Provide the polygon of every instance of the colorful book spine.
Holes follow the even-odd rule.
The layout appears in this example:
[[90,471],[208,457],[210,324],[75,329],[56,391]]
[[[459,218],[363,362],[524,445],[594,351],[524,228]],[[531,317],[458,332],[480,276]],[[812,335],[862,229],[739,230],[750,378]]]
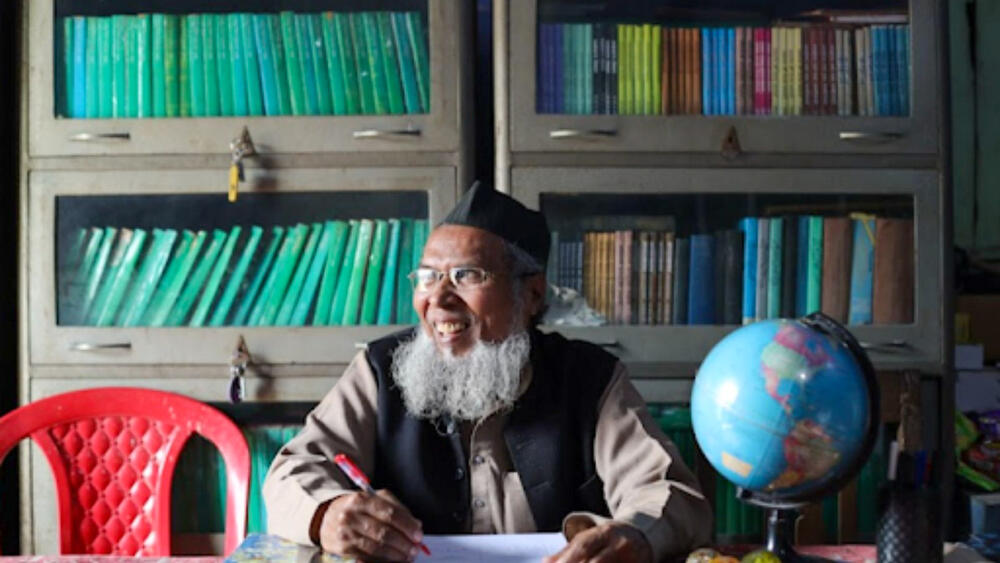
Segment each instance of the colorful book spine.
[[780,217],[769,218],[768,254],[767,301],[767,318],[772,319],[781,317],[782,293],[782,274],[783,242],[784,219]]
[[389,92],[383,56],[382,38],[378,23],[377,16],[374,12],[363,12],[361,15],[362,27],[367,49],[367,58],[373,92],[374,112],[380,115],[390,113]]
[[286,326],[291,324],[292,316],[296,306],[301,296],[306,277],[310,270],[321,239],[324,233],[324,223],[313,223],[311,227],[305,246],[283,298],[274,323],[278,326]]
[[122,311],[117,324],[124,326],[137,326],[142,320],[155,292],[158,283],[166,267],[170,257],[173,244],[177,237],[177,230],[169,229],[164,230],[154,229],[153,235],[154,241],[147,253],[128,297],[124,302]]
[[187,43],[186,55],[184,59],[187,63],[187,79],[189,90],[188,98],[190,106],[190,115],[194,117],[202,117],[207,116],[205,73],[205,66],[201,14],[188,14],[185,18],[184,26]]
[[337,289],[338,277],[350,237],[350,232],[357,227],[341,220],[333,221],[330,242],[328,248],[314,314],[312,324],[319,326],[330,324],[330,317],[334,295]]
[[713,234],[698,234],[690,236],[690,260],[688,290],[688,324],[692,325],[701,324],[715,324],[714,309],[716,296],[714,294],[714,249]]
[[847,321],[849,325],[872,324],[872,303],[873,277],[875,250],[875,216],[860,214],[852,214],[853,244],[851,259],[849,312]]
[[165,321],[165,326],[181,326],[187,321],[193,305],[204,289],[207,280],[223,248],[227,237],[227,232],[216,228],[212,233],[211,239],[203,255],[191,274]]
[[[305,115],[311,113],[307,104],[307,95],[301,59],[300,47],[296,30],[296,15],[289,11],[284,11],[279,14],[281,42],[283,46],[286,73],[284,76],[290,92],[291,113],[295,115]],[[279,73],[279,78],[283,76]]]
[[400,218],[399,278],[395,315],[395,324],[409,324],[411,320],[413,291],[412,286],[407,277],[420,263],[414,261],[414,220],[410,218]]
[[61,56],[61,72],[57,78],[62,81],[56,87],[56,102],[57,114],[66,117],[73,117],[73,99],[74,77],[73,73],[74,67],[73,60],[74,44],[73,35],[74,23],[72,17],[64,17],[60,20],[62,25],[61,42],[62,49],[58,51]]
[[96,117],[105,118],[112,117],[113,66],[111,60],[111,47],[113,40],[112,19],[105,17],[97,18],[97,29],[98,33],[97,46],[98,113]]
[[87,19],[82,16],[72,16],[73,27],[72,90],[69,101],[71,109],[69,117],[78,118],[86,117],[87,84],[86,71]]
[[152,68],[151,47],[152,34],[151,25],[151,18],[149,14],[138,14],[133,21],[133,25],[135,37],[135,63],[136,75],[134,92],[136,96],[134,117],[147,118],[153,116]]
[[348,239],[340,265],[328,320],[330,324],[342,324],[344,312],[347,307],[347,299],[348,289],[352,276],[358,244],[361,222],[357,220],[349,220],[350,227]]
[[[163,84],[162,88],[163,110],[163,117],[179,117],[179,59],[181,55],[179,37],[179,19],[177,15],[167,14],[163,16]],[[154,113],[159,109],[154,97]],[[158,91],[154,87],[154,94]]]
[[206,231],[200,231],[196,234],[186,230],[181,233],[181,238],[156,291],[149,305],[146,310],[141,324],[147,326],[163,326],[178,297],[200,251],[207,236]]
[[367,272],[361,297],[361,304],[359,324],[366,325],[375,324],[378,312],[379,294],[382,284],[382,276],[385,269],[389,231],[389,223],[385,220],[376,220],[372,243],[368,258]]
[[284,227],[274,226],[271,230],[271,239],[258,264],[253,278],[247,290],[243,295],[232,322],[232,326],[246,326],[251,313],[265,280],[271,271],[271,266],[278,248],[281,244],[285,231]]
[[396,56],[399,63],[401,84],[406,113],[421,113],[422,109],[415,65],[414,53],[406,32],[406,16],[401,12],[394,12],[389,15],[394,39],[394,43],[397,51]]
[[190,62],[188,57],[189,41],[189,25],[187,22],[188,16],[182,14],[179,18],[178,33],[178,90],[179,94],[178,107],[179,116],[184,117],[192,116],[191,110]]
[[310,232],[310,226],[303,224],[297,224],[290,232],[279,251],[273,267],[263,288],[248,322],[252,326],[269,326],[274,324],[282,302],[292,278],[297,263]]
[[295,326],[305,325],[310,311],[317,297],[317,293],[329,256],[329,250],[333,236],[335,223],[327,220],[323,225],[318,244],[311,258],[307,272],[290,318],[288,324]]
[[420,12],[406,12],[407,31],[410,45],[414,53],[416,73],[421,100],[421,106],[426,112],[431,110],[430,70],[426,38]]
[[319,101],[319,95],[313,47],[310,43],[308,19],[306,14],[297,14],[295,18],[295,32],[299,53],[299,64],[300,64],[306,104],[306,113],[310,115],[320,114]]
[[98,51],[100,18],[94,17],[86,17],[85,46],[85,71],[83,75],[85,79],[85,118],[98,118],[100,103],[99,96],[99,87],[100,79],[99,72]]
[[306,19],[308,35],[308,45],[312,52],[312,60],[316,83],[319,113],[325,115],[334,114],[333,106],[330,73],[329,73],[330,65],[327,60],[327,48],[323,30],[322,16],[318,14],[309,14],[304,16]]
[[806,314],[822,310],[821,306],[823,270],[823,251],[824,247],[823,232],[823,216],[809,216],[808,255],[806,291]]
[[289,63],[286,59],[287,55],[279,15],[272,15],[268,20],[270,31],[272,62],[277,83],[278,103],[281,115],[293,115],[292,99],[291,84],[289,78]]
[[380,56],[383,66],[388,98],[388,112],[392,114],[399,114],[404,113],[404,105],[399,62],[397,58],[396,40],[391,21],[393,15],[389,12],[381,11],[374,14],[379,31],[381,55]]
[[210,308],[214,301],[216,296],[221,288],[221,282],[233,254],[234,249],[242,231],[241,227],[237,225],[232,227],[225,240],[224,245],[212,269],[199,300],[188,323],[189,326],[204,326],[207,319]]
[[215,31],[216,65],[219,94],[219,111],[222,116],[235,116],[235,107],[232,52],[230,45],[229,14],[213,14],[213,20]]
[[359,224],[357,247],[354,253],[354,260],[347,289],[342,320],[343,325],[355,325],[359,322],[361,311],[361,304],[365,282],[367,276],[370,259],[371,246],[374,238],[375,222],[369,219],[362,219]]
[[225,324],[237,294],[242,284],[260,241],[263,233],[263,229],[255,225],[250,228],[250,234],[244,245],[239,259],[232,272],[209,322],[209,326],[221,326]]
[[96,326],[109,326],[113,324],[124,296],[132,278],[135,267],[147,236],[147,232],[142,229],[131,229],[131,237],[123,237],[123,242],[127,239],[127,245],[121,258],[113,265],[113,269],[109,274],[108,284],[104,286],[92,319],[92,324]]
[[341,76],[344,84],[345,104],[345,113],[352,115],[361,113],[361,99],[360,86],[356,63],[356,51],[349,18],[344,14],[334,14],[333,19],[336,40],[340,55]]
[[262,87],[262,77],[263,67],[259,59],[260,48],[257,41],[256,28],[256,18],[253,14],[245,13],[236,14],[239,22],[240,44],[242,48],[246,82],[247,108],[248,115],[255,116],[264,115],[265,110]]
[[206,116],[221,116],[221,85],[219,79],[219,68],[220,62],[218,58],[216,27],[215,21],[217,14],[206,13],[200,16],[201,24],[204,91],[204,111]]
[[756,304],[755,289],[756,291],[757,253],[758,225],[756,217],[747,217],[740,220],[739,227],[744,233],[743,262],[743,273],[742,324],[748,324],[754,322],[756,315],[755,308]]
[[395,299],[397,295],[397,286],[406,281],[400,281],[399,270],[399,264],[401,229],[401,223],[399,219],[389,219],[389,240],[386,255],[386,263],[379,295],[376,324],[382,325],[393,324],[395,320]]
[[375,96],[367,44],[367,35],[361,13],[350,13],[347,18],[350,41],[354,48],[354,61],[359,89],[359,105],[361,113],[368,115],[377,113],[375,107]]

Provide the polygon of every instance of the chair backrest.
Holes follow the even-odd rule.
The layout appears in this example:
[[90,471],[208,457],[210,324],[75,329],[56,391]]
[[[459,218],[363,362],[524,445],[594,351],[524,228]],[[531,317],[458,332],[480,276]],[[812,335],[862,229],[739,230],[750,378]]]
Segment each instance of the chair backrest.
[[60,553],[109,554],[132,556],[170,556],[171,490],[173,473],[183,446],[194,431],[217,446],[225,463],[227,477],[225,551],[230,554],[245,537],[250,466],[249,451],[244,435],[230,419],[211,406],[179,394],[141,388],[105,387],[58,394],[20,407],[0,418],[0,461],[22,439],[29,436],[47,456],[55,483],[59,511]]

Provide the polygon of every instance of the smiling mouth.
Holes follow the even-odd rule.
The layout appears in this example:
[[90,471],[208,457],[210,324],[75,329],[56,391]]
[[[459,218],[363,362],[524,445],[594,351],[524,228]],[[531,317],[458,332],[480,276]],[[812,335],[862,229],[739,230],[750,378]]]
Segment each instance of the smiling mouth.
[[440,337],[447,339],[452,338],[465,331],[468,327],[468,323],[456,321],[446,321],[444,322],[438,322],[434,324],[435,330]]

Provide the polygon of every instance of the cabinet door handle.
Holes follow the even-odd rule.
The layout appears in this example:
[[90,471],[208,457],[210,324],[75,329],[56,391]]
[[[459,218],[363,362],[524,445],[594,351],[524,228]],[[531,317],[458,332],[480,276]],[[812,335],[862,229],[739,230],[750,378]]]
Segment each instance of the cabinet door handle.
[[889,340],[891,341],[879,342],[871,342],[863,341],[859,342],[860,346],[867,351],[871,351],[892,354],[903,353],[910,350],[911,346],[904,340]]
[[588,139],[595,140],[611,138],[617,136],[617,130],[611,129],[589,129],[585,130],[575,129],[560,129],[550,131],[549,136],[552,139]]
[[420,129],[406,129],[390,130],[368,129],[366,130],[358,130],[353,132],[353,138],[361,140],[365,139],[398,138],[411,138],[418,137],[422,134]]
[[367,350],[368,348],[368,343],[366,342],[355,342],[354,344],[354,348],[358,350]]
[[112,349],[131,349],[131,342],[124,342],[99,343],[91,342],[75,342],[70,345],[70,350],[75,351],[96,351]]
[[69,139],[76,142],[121,142],[130,140],[130,132],[92,133],[84,132],[71,135]]
[[860,131],[841,131],[838,138],[843,141],[861,143],[885,143],[894,141],[903,138],[904,134],[899,132],[885,131],[874,132]]

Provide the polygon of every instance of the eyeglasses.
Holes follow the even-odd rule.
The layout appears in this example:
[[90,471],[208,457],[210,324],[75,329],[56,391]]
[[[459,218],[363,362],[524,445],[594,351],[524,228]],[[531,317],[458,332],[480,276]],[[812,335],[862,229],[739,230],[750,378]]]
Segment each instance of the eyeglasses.
[[407,276],[412,281],[414,292],[431,292],[446,275],[454,287],[459,290],[474,290],[482,287],[495,275],[482,268],[476,267],[461,266],[451,268],[445,272],[431,268],[424,267],[416,269]]

